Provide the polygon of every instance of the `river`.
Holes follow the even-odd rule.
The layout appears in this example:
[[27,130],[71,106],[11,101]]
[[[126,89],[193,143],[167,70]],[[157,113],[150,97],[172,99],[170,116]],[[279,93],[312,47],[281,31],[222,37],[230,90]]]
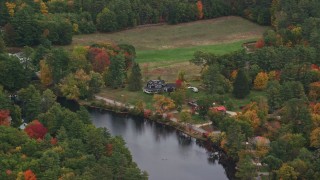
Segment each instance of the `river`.
[[138,165],[140,169],[148,172],[150,180],[213,180],[211,179],[221,180],[228,179],[226,169],[220,164],[221,160],[220,155],[217,151],[207,149],[193,138],[187,137],[173,128],[149,121],[142,118],[120,116],[110,112],[90,111],[91,118],[93,123],[96,127],[106,127],[112,135],[122,136],[133,157],[133,159]]

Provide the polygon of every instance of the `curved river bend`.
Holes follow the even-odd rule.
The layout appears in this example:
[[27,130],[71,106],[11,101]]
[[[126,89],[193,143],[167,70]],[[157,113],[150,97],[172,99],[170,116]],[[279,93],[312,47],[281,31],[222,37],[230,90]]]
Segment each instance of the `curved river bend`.
[[213,180],[211,179],[221,180],[228,179],[225,168],[219,163],[218,152],[209,151],[197,143],[195,139],[187,137],[173,128],[139,118],[129,117],[124,117],[108,112],[90,111],[91,118],[93,123],[96,127],[106,127],[112,135],[117,135],[123,137],[133,157],[133,159],[138,165],[140,169],[148,172],[150,180]]

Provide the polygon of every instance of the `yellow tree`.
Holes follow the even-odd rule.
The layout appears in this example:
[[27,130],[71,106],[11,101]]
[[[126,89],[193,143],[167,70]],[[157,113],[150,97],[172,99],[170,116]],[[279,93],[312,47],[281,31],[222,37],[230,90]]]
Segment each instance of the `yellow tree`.
[[42,0],[40,3],[40,12],[45,15],[49,14],[48,13],[48,8],[44,2]]
[[68,99],[78,100],[81,94],[80,95],[80,91],[77,85],[78,85],[78,83],[76,79],[75,79],[73,74],[70,74],[66,77],[65,77],[59,85],[60,90],[64,96]]
[[311,132],[310,137],[310,143],[311,143],[310,145],[311,147],[320,148],[320,127],[319,127],[315,129]]
[[277,80],[277,75],[276,71],[270,71],[268,74],[268,78],[270,81],[275,80]]
[[41,60],[40,63],[40,80],[43,85],[48,86],[51,84],[52,84],[53,79],[52,78],[52,74],[49,67],[46,63],[45,60]]
[[80,96],[84,97],[88,96],[90,86],[89,85],[90,79],[91,81],[91,76],[86,73],[83,69],[82,69],[75,71],[74,77],[77,83],[76,86],[78,87],[80,94]]
[[259,118],[256,110],[248,110],[237,117],[239,118],[237,119],[241,120],[248,121],[254,129],[257,129],[261,124],[260,118]]
[[254,89],[258,90],[262,90],[265,89],[268,82],[268,74],[264,72],[259,72],[261,73],[258,73],[254,81]]
[[10,16],[13,17],[14,16],[16,4],[14,3],[7,2],[5,3],[8,10]]
[[239,70],[233,70],[230,75],[230,78],[232,82],[236,79],[238,71]]
[[312,120],[314,129],[315,128],[320,127],[320,114],[312,114]]
[[170,98],[166,97],[162,95],[154,95],[153,99],[154,103],[153,105],[155,108],[157,113],[163,114],[163,113],[174,109],[175,107],[174,101]]
[[286,163],[285,162],[277,172],[278,178],[278,179],[287,180],[296,180],[298,177],[299,173],[295,171],[293,167],[290,166]]
[[312,83],[310,85],[310,90],[308,95],[310,99],[316,101],[314,100],[318,100],[320,97],[320,81]]

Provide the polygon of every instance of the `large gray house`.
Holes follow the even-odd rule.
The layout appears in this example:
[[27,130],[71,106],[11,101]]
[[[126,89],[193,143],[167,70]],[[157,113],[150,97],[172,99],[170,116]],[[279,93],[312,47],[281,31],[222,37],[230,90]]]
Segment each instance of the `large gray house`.
[[166,84],[164,80],[149,80],[146,85],[143,89],[144,92],[149,94],[165,92],[170,92],[174,91],[176,87],[175,83],[170,83]]

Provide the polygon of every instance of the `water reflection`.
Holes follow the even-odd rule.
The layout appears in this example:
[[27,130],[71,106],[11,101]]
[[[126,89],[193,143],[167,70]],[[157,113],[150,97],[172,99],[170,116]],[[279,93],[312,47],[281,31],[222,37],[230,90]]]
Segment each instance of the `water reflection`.
[[232,166],[228,166],[227,159],[222,162],[223,153],[219,152],[210,144],[196,140],[170,127],[139,118],[127,117],[120,117],[111,113],[93,111],[90,113],[94,125],[98,127],[106,127],[112,135],[121,135],[124,139],[133,156],[133,160],[137,163],[140,168],[147,171],[151,180],[190,180],[215,179],[222,180],[232,176],[229,172],[232,172]]
[[139,135],[143,134],[144,132],[145,125],[146,121],[132,121],[134,125],[135,131],[136,129],[136,134]]

